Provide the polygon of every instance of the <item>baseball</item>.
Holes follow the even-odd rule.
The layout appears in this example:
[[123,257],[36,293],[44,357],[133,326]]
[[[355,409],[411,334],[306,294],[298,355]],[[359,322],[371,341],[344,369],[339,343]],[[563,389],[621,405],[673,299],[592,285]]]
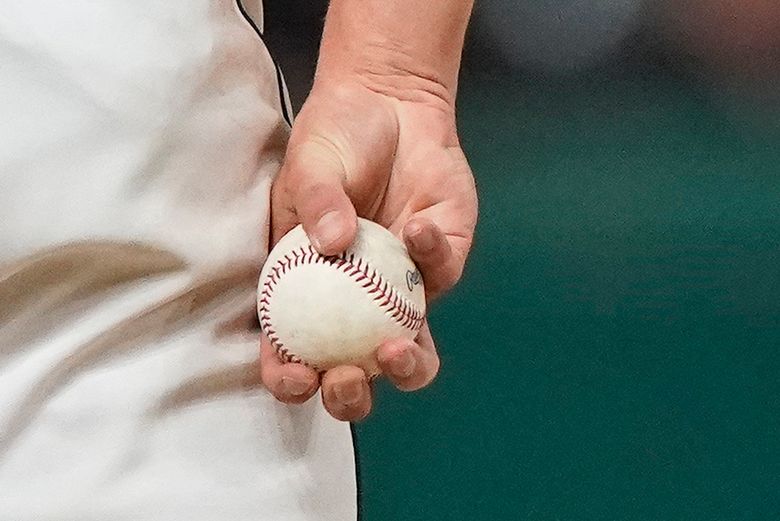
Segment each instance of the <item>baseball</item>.
[[376,349],[385,340],[398,337],[415,338],[424,321],[426,305],[422,278],[403,243],[382,226],[365,219],[358,219],[357,239],[349,249],[337,256],[322,256],[313,248],[300,224],[283,237],[270,253],[261,273],[258,289],[258,313],[261,326],[283,360],[302,363],[321,371],[343,364],[358,365],[371,375],[380,373],[375,356]]

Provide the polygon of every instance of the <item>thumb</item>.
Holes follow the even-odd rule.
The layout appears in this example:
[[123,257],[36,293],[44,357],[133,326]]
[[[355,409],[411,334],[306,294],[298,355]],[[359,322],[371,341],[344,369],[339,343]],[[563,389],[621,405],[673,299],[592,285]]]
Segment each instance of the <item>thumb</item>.
[[[312,244],[323,255],[334,255],[346,249],[355,239],[357,228],[356,211],[344,188],[346,173],[343,162],[338,152],[334,150],[332,145],[311,140],[305,140],[287,151],[287,155],[279,179],[289,197],[287,204],[293,212],[286,212],[302,224]],[[275,222],[274,228],[285,232],[297,223]]]

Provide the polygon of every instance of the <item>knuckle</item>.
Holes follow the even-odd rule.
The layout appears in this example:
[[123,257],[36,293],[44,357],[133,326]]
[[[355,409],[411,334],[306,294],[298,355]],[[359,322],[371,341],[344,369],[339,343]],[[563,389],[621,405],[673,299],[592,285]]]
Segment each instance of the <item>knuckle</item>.
[[288,150],[285,159],[285,169],[298,184],[306,184],[313,173],[326,172],[343,173],[345,169],[344,164],[345,151],[343,146],[338,145],[336,141],[316,135],[311,135],[304,142]]
[[299,184],[296,188],[294,203],[298,211],[303,214],[303,217],[320,217],[325,209],[342,208],[349,202],[341,182],[336,177],[327,177],[319,176]]
[[441,366],[441,360],[434,348],[433,350],[422,353],[419,360],[418,369],[407,382],[406,389],[401,389],[408,391],[415,391],[429,386],[435,379],[439,373]]
[[315,179],[301,184],[298,190],[298,198],[310,201],[325,200],[332,199],[334,194],[341,189],[339,183],[324,179]]
[[463,272],[463,266],[459,263],[452,263],[441,269],[437,277],[438,283],[437,285],[440,290],[444,291],[452,288],[461,280]]

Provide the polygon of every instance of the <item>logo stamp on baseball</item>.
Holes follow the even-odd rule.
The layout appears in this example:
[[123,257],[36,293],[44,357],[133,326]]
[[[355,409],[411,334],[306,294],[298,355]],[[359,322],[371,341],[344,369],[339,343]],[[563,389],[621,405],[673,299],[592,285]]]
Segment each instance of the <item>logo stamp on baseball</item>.
[[426,309],[425,292],[421,274],[408,254],[404,244],[385,228],[371,221],[359,218],[356,242],[347,250],[336,256],[322,256],[314,249],[300,225],[283,237],[270,253],[261,273],[258,288],[258,314],[261,326],[282,359],[306,364],[318,370],[326,370],[339,365],[347,364],[360,366],[369,374],[379,374],[375,353],[378,346],[385,340],[401,337],[413,340],[424,323]]

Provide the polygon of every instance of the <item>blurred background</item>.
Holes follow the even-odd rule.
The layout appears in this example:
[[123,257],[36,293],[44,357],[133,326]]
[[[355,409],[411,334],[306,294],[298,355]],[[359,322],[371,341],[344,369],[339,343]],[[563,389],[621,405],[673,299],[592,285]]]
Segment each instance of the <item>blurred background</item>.
[[[430,389],[405,396],[380,383],[374,416],[356,427],[363,520],[699,520],[780,520],[780,3],[776,0],[478,0],[464,57],[458,115],[462,141],[477,178],[482,203],[475,248],[461,286],[432,310],[431,323],[438,336],[443,364],[441,376]],[[295,107],[300,107],[311,84],[326,3],[312,0],[266,0],[266,41],[285,72]]]

